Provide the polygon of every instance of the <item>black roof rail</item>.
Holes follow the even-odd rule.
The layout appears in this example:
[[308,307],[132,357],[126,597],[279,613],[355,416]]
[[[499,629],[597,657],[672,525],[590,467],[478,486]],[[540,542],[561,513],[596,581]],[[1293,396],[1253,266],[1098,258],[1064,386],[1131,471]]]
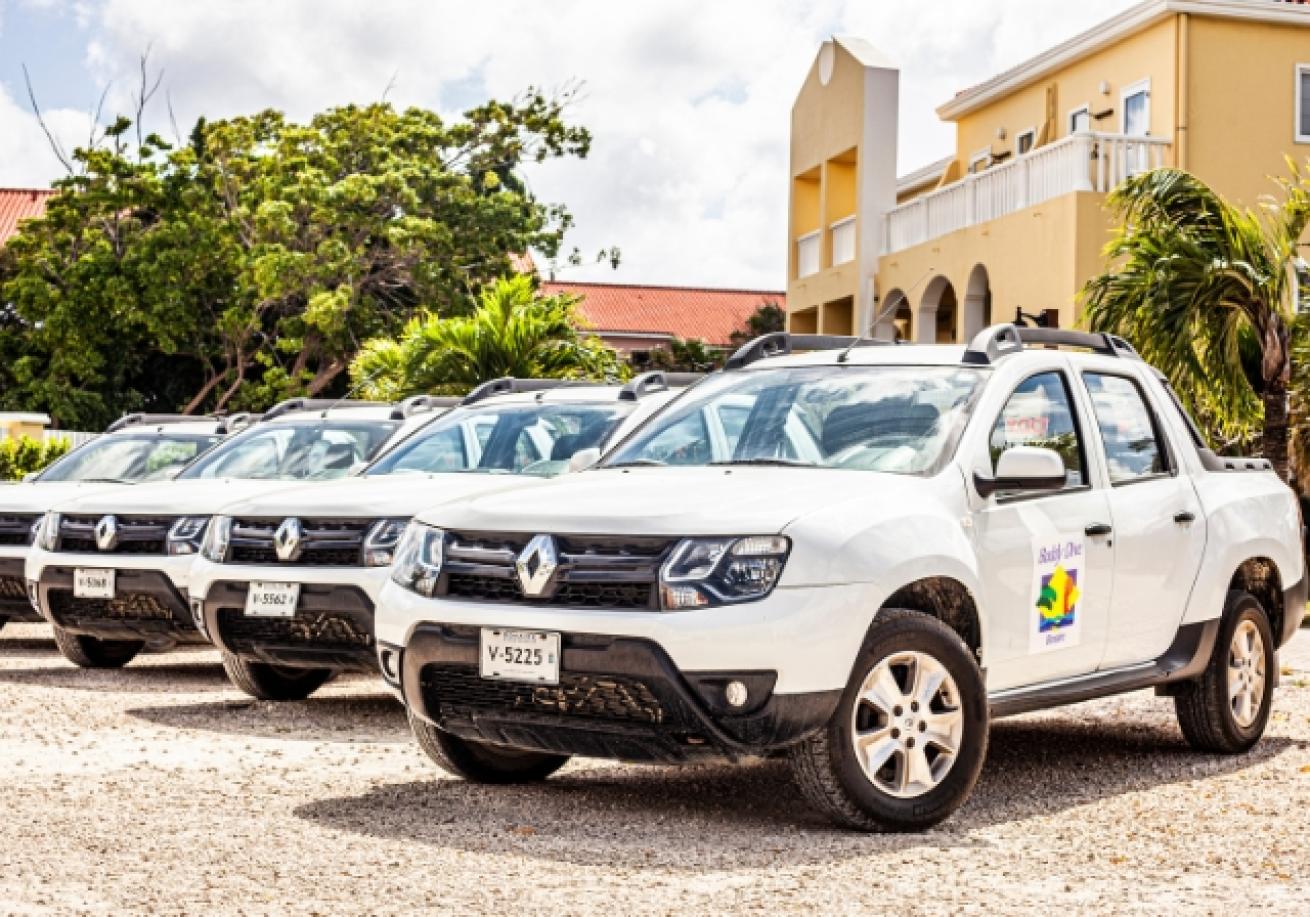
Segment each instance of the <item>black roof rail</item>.
[[772,332],[755,338],[738,349],[725,363],[723,369],[729,371],[740,369],[762,359],[778,356],[785,356],[797,351],[844,350],[853,347],[878,346],[888,346],[891,342],[864,337],[816,334],[796,334],[788,332]]
[[633,378],[623,386],[619,393],[619,400],[635,401],[650,394],[666,391],[675,387],[685,387],[696,383],[704,378],[704,374],[689,372],[670,372],[656,370],[643,373]]
[[314,399],[299,397],[285,400],[275,405],[263,414],[262,420],[267,421],[291,413],[339,408],[360,407],[390,407],[390,402],[344,399]]
[[1140,359],[1132,345],[1121,337],[1103,332],[1087,332],[1063,329],[1019,327],[1011,323],[989,326],[977,334],[964,353],[963,362],[978,365],[988,365],[1005,356],[1022,351],[1028,345],[1055,347],[1074,347],[1088,350],[1101,355]]
[[237,412],[221,418],[219,424],[219,432],[225,435],[244,429],[259,422],[263,415],[250,412]]
[[459,397],[447,396],[415,395],[404,399],[393,407],[390,418],[394,420],[404,420],[421,412],[456,406],[463,400]]
[[217,418],[211,415],[160,414],[140,413],[131,413],[124,416],[115,421],[106,429],[106,433],[116,432],[131,426],[148,426],[186,423],[219,422]]
[[606,383],[584,380],[550,379],[526,379],[511,377],[502,377],[478,385],[460,400],[460,405],[470,405],[496,395],[540,392],[564,387],[604,385]]

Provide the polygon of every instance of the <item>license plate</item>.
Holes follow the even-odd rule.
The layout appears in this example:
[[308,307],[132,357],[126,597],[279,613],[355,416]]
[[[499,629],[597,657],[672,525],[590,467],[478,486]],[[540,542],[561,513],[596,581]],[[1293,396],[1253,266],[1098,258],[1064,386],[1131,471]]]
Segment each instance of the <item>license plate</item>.
[[250,582],[245,607],[245,615],[251,617],[262,617],[289,618],[295,616],[301,584],[285,583]]
[[76,568],[74,572],[73,590],[75,598],[94,599],[113,599],[115,595],[115,570],[89,569]]
[[502,680],[555,685],[559,683],[560,659],[560,633],[483,628],[481,632],[480,673],[484,679]]

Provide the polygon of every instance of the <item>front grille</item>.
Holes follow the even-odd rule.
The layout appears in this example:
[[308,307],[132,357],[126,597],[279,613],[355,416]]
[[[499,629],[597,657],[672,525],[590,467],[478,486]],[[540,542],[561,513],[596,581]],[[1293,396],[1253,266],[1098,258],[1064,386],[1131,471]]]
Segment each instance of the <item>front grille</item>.
[[559,567],[549,588],[540,596],[525,595],[518,581],[514,563],[533,536],[524,534],[449,532],[444,550],[443,573],[437,585],[437,594],[475,601],[584,608],[615,608],[658,609],[657,590],[659,570],[677,540],[660,537],[596,536],[556,536]]
[[0,600],[19,600],[26,601],[28,597],[26,591],[24,583],[21,578],[9,576],[0,576]]
[[115,545],[108,549],[101,549],[97,543],[96,528],[106,517],[98,516],[70,515],[61,517],[58,551],[72,553],[95,553],[125,555],[161,555],[166,553],[166,540],[168,532],[176,521],[176,517],[150,517],[116,516],[117,536]]
[[141,593],[131,593],[111,599],[88,599],[74,597],[71,591],[55,590],[47,594],[51,609],[56,618],[70,618],[86,620],[176,620],[172,610],[153,595]]
[[37,514],[5,514],[0,516],[0,545],[9,546],[23,546],[31,544],[33,535],[32,528],[41,516]]
[[301,612],[292,618],[247,617],[242,610],[225,608],[219,611],[218,626],[223,641],[237,652],[247,651],[255,647],[300,646],[311,646],[315,648],[353,650],[370,648],[373,643],[372,634],[358,626],[350,617],[328,613]]
[[363,545],[369,531],[376,523],[377,519],[300,519],[303,534],[299,556],[291,561],[279,560],[273,539],[283,519],[263,519],[243,518],[233,520],[227,562],[252,565],[359,566],[363,565]]
[[648,686],[641,681],[617,676],[561,673],[559,686],[534,685],[483,679],[475,667],[439,664],[425,666],[421,674],[421,683],[429,709],[439,711],[443,716],[482,712],[491,713],[528,712],[565,718],[584,718],[660,725],[665,721],[665,711]]

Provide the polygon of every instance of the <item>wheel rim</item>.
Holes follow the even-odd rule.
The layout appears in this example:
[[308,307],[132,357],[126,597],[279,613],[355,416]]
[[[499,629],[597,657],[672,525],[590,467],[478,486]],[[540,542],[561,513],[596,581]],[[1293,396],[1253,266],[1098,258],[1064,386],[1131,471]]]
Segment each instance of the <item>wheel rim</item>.
[[1228,671],[1228,686],[1231,710],[1234,720],[1241,727],[1248,728],[1255,722],[1261,712],[1267,675],[1265,649],[1258,629],[1253,621],[1247,619],[1240,622],[1235,631],[1230,645]]
[[964,719],[958,687],[947,669],[934,656],[909,650],[883,658],[865,675],[852,713],[851,734],[854,751],[866,778],[884,793],[899,798],[919,797],[940,785],[956,762],[963,736]]

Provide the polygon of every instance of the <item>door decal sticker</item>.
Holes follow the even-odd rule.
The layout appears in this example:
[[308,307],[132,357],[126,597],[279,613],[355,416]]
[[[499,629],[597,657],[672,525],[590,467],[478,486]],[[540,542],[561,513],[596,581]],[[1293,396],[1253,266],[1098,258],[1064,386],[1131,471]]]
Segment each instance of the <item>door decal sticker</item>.
[[1032,607],[1033,620],[1030,632],[1030,652],[1036,653],[1072,647],[1079,643],[1081,626],[1080,603],[1086,587],[1084,566],[1085,544],[1080,535],[1057,540],[1046,538],[1034,541],[1034,577]]

